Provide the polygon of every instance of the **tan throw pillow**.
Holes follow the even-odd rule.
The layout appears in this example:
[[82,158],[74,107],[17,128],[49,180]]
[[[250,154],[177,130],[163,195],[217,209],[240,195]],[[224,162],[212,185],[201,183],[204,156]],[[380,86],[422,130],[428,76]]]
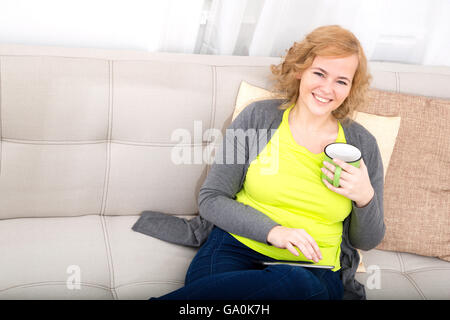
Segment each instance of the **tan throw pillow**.
[[241,111],[247,106],[252,103],[257,101],[269,99],[280,98],[280,97],[267,90],[250,84],[242,80],[240,86],[236,100],[234,112],[232,118],[233,121]]
[[426,256],[438,257],[443,260],[450,261],[450,167],[449,163],[450,153],[450,127],[448,123],[450,116],[450,100],[441,99],[374,90],[369,90],[370,102],[363,110],[375,114],[400,116],[402,121],[390,162],[388,171],[386,175],[384,193],[384,210],[386,229],[386,234],[378,249],[413,253]]
[[385,178],[396,140],[398,133],[400,127],[401,117],[388,117],[382,116],[361,112],[355,112],[355,121],[359,123],[375,136],[380,150],[383,165],[384,169],[384,178]]
[[[358,112],[355,118],[355,120],[365,127],[370,132],[374,135],[379,146],[384,168],[384,176],[386,174],[400,125],[400,117],[389,117],[379,116],[362,112]],[[232,119],[234,120],[237,116],[245,107],[254,102],[267,99],[271,99],[279,97],[274,95],[269,91],[265,89],[251,85],[244,81],[242,81],[236,101],[235,110]],[[366,272],[362,261],[362,253],[358,250],[360,257],[360,263],[357,272]]]

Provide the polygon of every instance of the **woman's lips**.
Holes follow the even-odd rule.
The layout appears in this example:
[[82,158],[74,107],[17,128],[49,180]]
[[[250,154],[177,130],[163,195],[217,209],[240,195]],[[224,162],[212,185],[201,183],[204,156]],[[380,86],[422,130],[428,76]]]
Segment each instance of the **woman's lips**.
[[315,100],[319,103],[324,105],[332,101],[332,99],[325,98],[314,94],[313,92],[312,94]]

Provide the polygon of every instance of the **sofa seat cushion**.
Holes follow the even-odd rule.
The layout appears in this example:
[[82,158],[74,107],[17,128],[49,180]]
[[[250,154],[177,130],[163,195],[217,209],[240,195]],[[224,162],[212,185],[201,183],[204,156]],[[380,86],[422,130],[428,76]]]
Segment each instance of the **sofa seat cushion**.
[[197,251],[195,248],[172,244],[134,231],[131,228],[139,217],[137,216],[108,216],[105,217],[112,262],[113,260],[113,287],[118,299],[147,299],[160,296],[175,290],[183,286],[186,272]]
[[392,251],[387,251],[374,249],[369,251],[362,251],[366,273],[358,273],[355,278],[365,286],[367,298],[368,300],[413,299],[450,299],[450,263],[437,258],[427,257],[409,253],[403,253]]
[[101,217],[97,215],[89,215],[80,217],[42,218],[28,218],[8,219],[0,221],[0,249],[1,265],[0,288],[0,299],[113,299],[110,287],[110,276],[107,253]]
[[131,228],[138,216],[109,216],[89,215],[78,217],[9,219],[0,221],[0,256],[2,260],[0,283],[0,299],[145,299],[162,295],[183,286],[187,269],[197,249],[172,244],[135,232]]

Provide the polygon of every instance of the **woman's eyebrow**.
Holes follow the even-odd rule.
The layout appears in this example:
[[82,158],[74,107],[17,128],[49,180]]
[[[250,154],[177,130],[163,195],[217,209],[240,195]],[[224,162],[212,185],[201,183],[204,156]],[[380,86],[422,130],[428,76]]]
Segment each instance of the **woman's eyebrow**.
[[[321,71],[323,73],[327,75],[328,75],[328,72],[325,70],[319,67],[313,67],[313,69],[317,69]],[[338,79],[344,79],[350,82],[352,81],[346,77],[342,76],[339,76]]]

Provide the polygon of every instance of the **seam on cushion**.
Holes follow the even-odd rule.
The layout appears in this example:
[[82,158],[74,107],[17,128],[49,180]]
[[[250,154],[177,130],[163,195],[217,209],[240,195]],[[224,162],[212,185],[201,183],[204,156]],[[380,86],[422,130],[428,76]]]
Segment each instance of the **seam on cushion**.
[[402,274],[406,277],[405,278],[409,280],[409,281],[417,291],[422,298],[423,300],[427,300],[425,296],[419,287],[416,283],[409,275],[410,274],[404,273]]
[[13,143],[24,144],[45,145],[76,145],[95,144],[104,143],[108,141],[106,140],[87,140],[81,141],[83,140],[64,141],[38,140],[24,139],[20,139],[4,138],[3,141],[5,141]]
[[[101,289],[107,291],[111,291],[111,289],[115,289],[138,285],[155,284],[175,284],[177,285],[185,283],[183,281],[173,280],[169,280],[165,281],[143,281],[131,283],[120,285],[114,288],[110,288],[102,285],[92,283],[82,282],[79,283],[80,285],[90,287]],[[29,283],[8,287],[3,289],[0,289],[0,293],[15,289],[22,288],[41,286],[45,286],[58,285],[66,286],[68,284],[64,281],[45,281],[41,282]]]
[[208,145],[204,142],[200,143],[188,143],[184,144],[180,143],[168,143],[152,142],[130,141],[113,139],[93,140],[83,140],[61,141],[41,140],[19,139],[4,138],[1,140],[9,142],[23,144],[46,145],[78,145],[93,144],[108,143],[108,142],[112,143],[128,145],[148,146],[169,147],[171,148],[175,146],[189,146]]
[[446,268],[444,267],[429,267],[418,269],[409,270],[409,271],[405,273],[410,274],[414,274],[423,272],[436,271],[450,271],[450,266]]
[[400,270],[401,273],[405,273],[405,269],[404,262],[402,258],[401,253],[397,252],[396,251],[396,255],[397,257],[399,262]]
[[184,283],[183,281],[173,280],[169,280],[165,281],[142,281],[136,282],[120,285],[114,288],[117,289],[131,286],[144,285],[151,284],[149,285],[156,284],[174,284],[179,285],[179,284],[183,285]]
[[212,66],[212,82],[213,86],[212,91],[213,89],[212,96],[212,106],[210,123],[209,129],[213,128],[215,121],[216,106],[217,96],[217,76],[216,67],[214,66]]
[[[404,274],[404,273],[398,270],[394,269],[388,269],[388,268],[386,269],[380,268],[380,271],[384,272],[393,273],[400,274],[400,275]],[[363,274],[368,274],[366,273],[360,273]]]
[[417,291],[422,298],[422,299],[426,300],[426,298],[422,291],[421,291],[419,287],[414,280],[410,277],[408,272],[404,272],[396,270],[390,269],[381,269],[382,272],[385,272],[392,273],[404,276],[412,285]]
[[418,286],[414,281],[407,273],[403,272],[399,272],[398,270],[386,269],[380,269],[384,272],[392,273],[404,276],[411,284],[416,290],[421,298],[426,301],[426,297],[425,296]]
[[108,267],[110,274],[110,286],[112,294],[115,300],[117,300],[118,296],[115,290],[114,283],[114,273],[113,262],[110,243],[109,241],[109,237],[107,229],[106,220],[105,216],[100,216],[103,231],[105,243],[107,257]]
[[[215,120],[216,107],[217,95],[217,77],[216,66],[211,66],[212,76],[212,98],[211,115],[209,129],[210,129],[214,128]],[[206,174],[207,176],[209,172],[211,167],[211,164],[207,164],[206,167]],[[207,145],[211,144],[211,137],[208,137]],[[214,145],[216,145],[217,141],[214,141]],[[215,156],[217,154],[214,154],[214,158]]]
[[59,219],[74,218],[78,218],[92,216],[99,216],[98,212],[96,213],[91,213],[79,215],[71,216],[29,216],[13,217],[1,218],[1,221],[11,220],[26,219],[56,219],[61,218]]
[[396,252],[396,254],[399,260],[400,266],[400,270],[402,275],[409,281],[419,294],[424,300],[426,299],[424,295],[418,286],[414,281],[408,274],[405,270],[405,264],[403,260],[402,255],[400,252]]
[[[4,289],[1,289],[0,292],[5,292],[9,290],[20,288],[32,287],[41,286],[58,285],[62,285],[66,286],[68,282],[62,281],[43,281],[45,282],[40,282],[30,283],[12,286]],[[111,288],[96,284],[83,282],[81,282],[78,284],[85,286],[97,288],[102,289],[107,291],[111,291]]]
[[[424,272],[433,271],[450,271],[450,267],[448,268],[431,267],[427,267],[429,268],[417,269],[406,271],[403,272],[395,269],[385,268],[381,268],[379,269],[383,272],[387,272],[401,274],[412,274]],[[363,273],[362,273],[360,274],[365,274]]]
[[108,61],[109,71],[109,100],[108,105],[109,103],[108,110],[108,127],[106,143],[106,148],[107,148],[106,152],[105,175],[103,189],[103,193],[100,214],[103,217],[105,213],[108,193],[109,179],[110,172],[111,154],[111,145],[112,125],[112,121],[113,93],[112,95],[113,89],[113,66],[112,61]]

